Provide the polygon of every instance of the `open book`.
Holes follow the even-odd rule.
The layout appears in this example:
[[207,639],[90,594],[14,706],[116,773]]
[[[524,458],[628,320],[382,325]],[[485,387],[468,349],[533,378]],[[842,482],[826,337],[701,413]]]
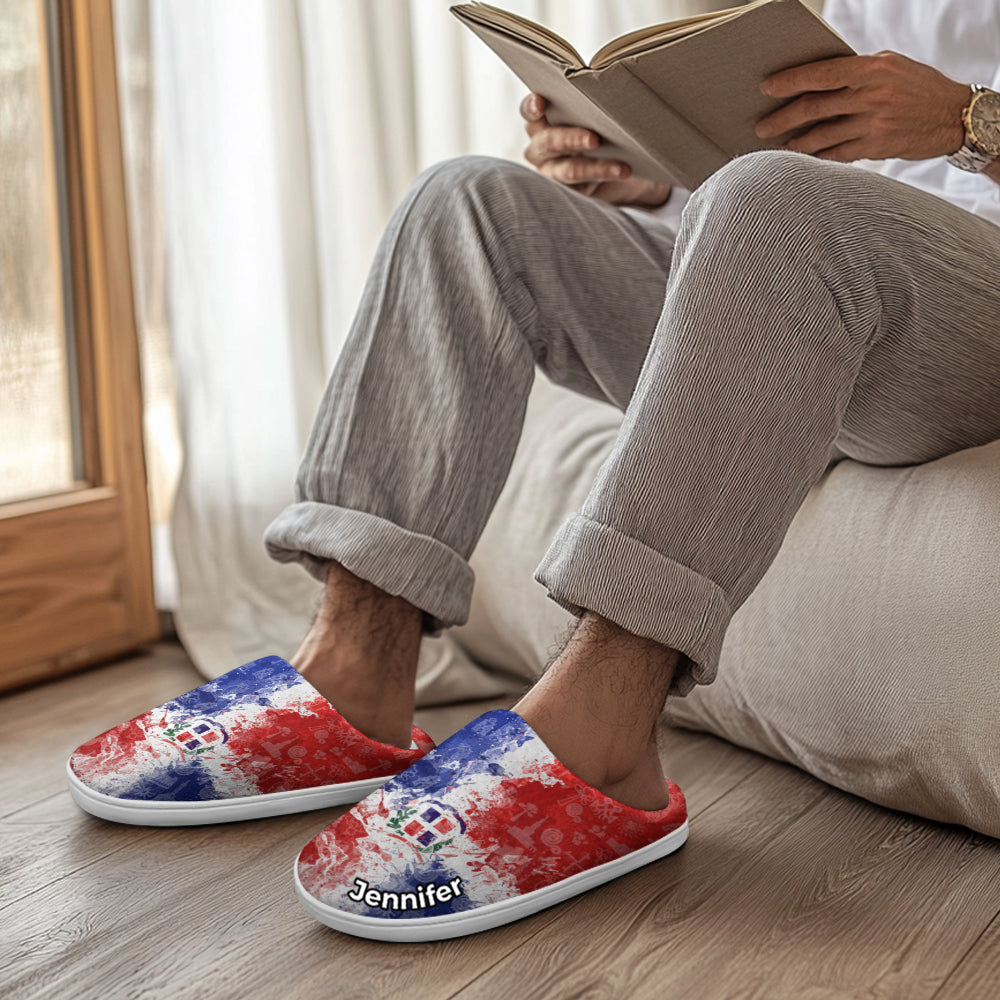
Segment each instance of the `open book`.
[[765,77],[779,70],[820,59],[854,54],[850,46],[800,0],[758,0],[741,7],[682,19],[631,32],[605,45],[587,64],[567,41],[539,24],[481,2],[453,6],[450,10],[490,46],[531,90],[547,98],[549,123],[579,125],[595,131],[603,140],[602,145],[587,154],[624,160],[637,176],[693,189],[733,157],[756,149],[773,148],[787,137],[762,141],[753,130],[759,119],[786,102],[763,95],[758,87]]

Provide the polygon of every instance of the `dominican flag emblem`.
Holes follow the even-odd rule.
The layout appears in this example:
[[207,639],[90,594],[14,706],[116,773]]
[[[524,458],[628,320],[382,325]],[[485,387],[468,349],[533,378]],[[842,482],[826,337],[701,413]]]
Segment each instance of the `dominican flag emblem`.
[[212,719],[191,719],[181,724],[173,724],[164,731],[164,735],[173,742],[179,745],[184,753],[198,755],[210,750],[227,742],[228,735],[223,727]]
[[408,842],[422,853],[433,853],[447,847],[457,836],[465,831],[465,823],[454,808],[440,801],[422,802],[418,807],[405,807],[393,813],[387,821],[387,825],[393,833]]

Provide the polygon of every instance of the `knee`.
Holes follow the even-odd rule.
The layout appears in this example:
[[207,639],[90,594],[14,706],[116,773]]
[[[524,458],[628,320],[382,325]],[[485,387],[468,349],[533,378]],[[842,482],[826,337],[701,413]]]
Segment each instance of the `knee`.
[[534,197],[539,185],[551,183],[534,171],[511,161],[483,155],[466,155],[442,161],[426,169],[414,182],[413,189],[425,208],[451,214],[457,212],[493,216],[515,209],[527,199]]
[[714,229],[732,236],[735,226],[742,235],[751,232],[760,239],[770,234],[779,236],[807,227],[817,232],[828,231],[834,213],[843,212],[843,201],[834,194],[859,173],[856,168],[789,151],[766,150],[750,153],[733,159],[704,182],[693,194],[686,211],[696,217],[701,216],[712,219]]

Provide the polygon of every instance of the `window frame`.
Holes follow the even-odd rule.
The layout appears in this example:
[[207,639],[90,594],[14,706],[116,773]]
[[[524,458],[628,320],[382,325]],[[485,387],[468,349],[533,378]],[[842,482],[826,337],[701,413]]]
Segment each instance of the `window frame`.
[[[63,248],[63,280],[59,293],[70,300],[66,323],[72,385],[69,396],[78,414],[75,462],[81,479],[73,490],[0,505],[0,691],[53,677],[120,655],[160,637],[154,598],[150,525],[143,439],[141,376],[133,297],[116,75],[112,0],[36,0],[45,60],[57,59],[58,75],[43,66],[43,87],[56,78],[59,87],[49,97],[52,150],[64,153],[66,225],[56,244]],[[57,184],[58,168],[48,173]]]

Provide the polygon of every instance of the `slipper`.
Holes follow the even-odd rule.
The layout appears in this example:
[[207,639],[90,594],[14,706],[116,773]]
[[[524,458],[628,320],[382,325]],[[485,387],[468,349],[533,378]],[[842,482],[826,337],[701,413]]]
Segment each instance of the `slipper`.
[[688,839],[687,809],[682,791],[668,779],[669,804],[662,810],[644,811],[623,805],[577,777],[558,761],[526,721],[514,712],[499,710],[480,716],[319,833],[301,851],[295,865],[295,888],[308,913],[325,924],[352,935],[383,941],[427,941],[458,937],[506,924],[577,895],[677,850]]
[[413,743],[406,749],[372,740],[348,723],[294,667],[279,656],[266,656],[238,667],[215,680],[108,731],[80,746],[66,763],[70,794],[83,810],[109,821],[150,826],[178,826],[225,822],[280,815],[356,802],[378,788],[388,778],[406,769],[435,746],[427,734],[413,726]]

